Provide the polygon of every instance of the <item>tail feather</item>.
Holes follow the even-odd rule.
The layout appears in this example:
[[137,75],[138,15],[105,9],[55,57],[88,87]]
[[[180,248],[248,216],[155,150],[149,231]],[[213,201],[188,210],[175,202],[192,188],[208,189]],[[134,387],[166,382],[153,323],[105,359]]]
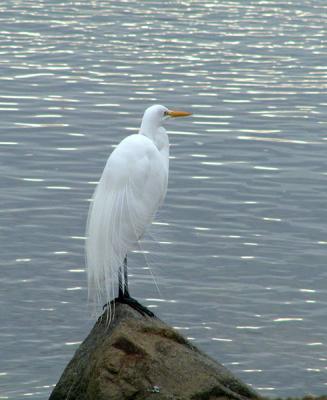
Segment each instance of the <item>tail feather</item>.
[[86,235],[86,259],[88,278],[89,301],[95,305],[102,305],[108,302],[115,297],[115,287],[118,281],[118,271],[128,250],[129,246],[123,233],[124,207],[125,198],[124,189],[119,191],[114,191],[106,190],[106,186],[104,181],[100,181],[93,197],[88,216]]

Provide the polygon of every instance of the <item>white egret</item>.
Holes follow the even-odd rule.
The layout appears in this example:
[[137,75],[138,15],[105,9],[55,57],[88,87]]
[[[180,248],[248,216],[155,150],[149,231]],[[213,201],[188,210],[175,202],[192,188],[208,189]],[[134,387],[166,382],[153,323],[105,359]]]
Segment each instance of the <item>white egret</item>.
[[173,111],[161,105],[153,105],[145,111],[138,134],[133,134],[123,139],[110,155],[95,191],[89,211],[86,236],[86,254],[89,296],[90,300],[98,304],[102,302],[110,306],[110,301],[114,299],[115,289],[115,283],[118,282],[118,296],[115,301],[129,304],[143,314],[154,315],[129,295],[128,284],[127,261],[127,253],[136,248],[146,229],[153,219],[155,213],[163,201],[167,189],[169,165],[169,142],[167,133],[163,126],[163,122],[170,118],[188,116],[192,113],[181,111]]

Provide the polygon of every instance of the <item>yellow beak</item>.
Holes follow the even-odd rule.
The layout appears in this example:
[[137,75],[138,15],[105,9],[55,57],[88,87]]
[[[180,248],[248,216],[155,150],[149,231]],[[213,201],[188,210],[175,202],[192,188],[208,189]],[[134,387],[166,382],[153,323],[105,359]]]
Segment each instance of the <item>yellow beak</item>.
[[183,111],[177,111],[169,110],[167,113],[169,116],[173,118],[178,117],[184,117],[192,115],[192,113]]

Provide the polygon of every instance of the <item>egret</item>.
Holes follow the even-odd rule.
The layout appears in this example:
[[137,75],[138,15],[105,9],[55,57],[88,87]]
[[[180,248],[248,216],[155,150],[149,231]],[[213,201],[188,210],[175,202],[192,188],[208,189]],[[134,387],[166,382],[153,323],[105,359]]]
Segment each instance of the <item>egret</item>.
[[[109,157],[93,196],[89,211],[86,232],[86,258],[88,281],[89,299],[96,304],[104,304],[110,306],[110,301],[114,299],[119,302],[128,304],[141,313],[153,316],[151,312],[130,296],[128,284],[127,257],[128,252],[134,250],[164,199],[167,189],[169,166],[169,139],[163,124],[168,118],[185,117],[192,114],[184,111],[173,111],[161,105],[153,105],[145,110],[139,132],[131,135],[122,140]],[[118,297],[115,299],[115,286],[118,282]]]

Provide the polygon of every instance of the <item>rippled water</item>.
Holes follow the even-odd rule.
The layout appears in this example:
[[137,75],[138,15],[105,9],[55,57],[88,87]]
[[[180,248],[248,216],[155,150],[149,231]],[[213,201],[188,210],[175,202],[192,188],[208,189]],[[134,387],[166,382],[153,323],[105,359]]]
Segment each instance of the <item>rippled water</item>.
[[0,27],[1,195],[0,225],[2,249],[1,254],[0,399],[46,399],[68,361],[93,324],[87,311],[83,251],[85,222],[89,199],[112,147],[127,134],[137,131],[144,108],[154,103],[192,111],[195,117],[169,123],[172,159],[168,196],[150,233],[158,243],[145,239],[144,249],[160,290],[159,295],[141,253],[130,256],[132,292],[163,319],[179,329],[204,350],[264,395],[283,396],[327,393],[326,314],[326,174],[326,16],[327,6],[324,0],[217,1],[71,1],[11,0],[0,4]]

